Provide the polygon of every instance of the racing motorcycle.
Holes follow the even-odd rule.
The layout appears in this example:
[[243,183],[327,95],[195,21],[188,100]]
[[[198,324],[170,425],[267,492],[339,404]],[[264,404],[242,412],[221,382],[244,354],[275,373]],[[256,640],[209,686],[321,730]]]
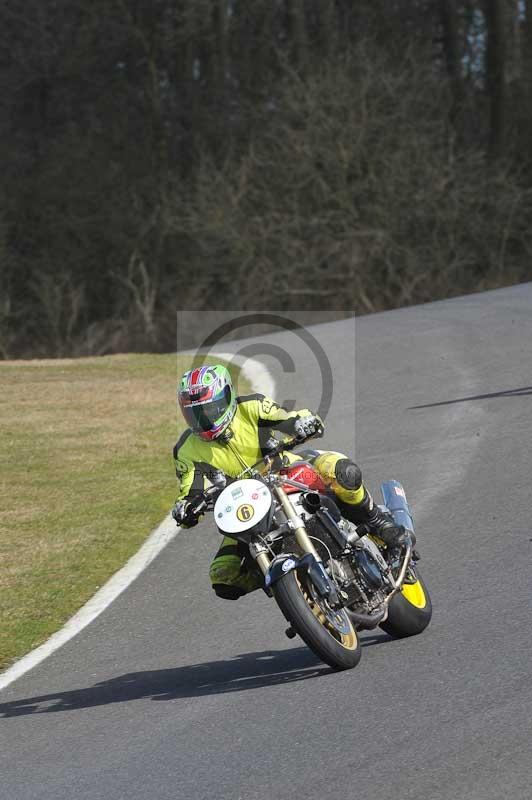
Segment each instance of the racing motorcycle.
[[406,532],[406,544],[391,549],[362,525],[358,526],[344,518],[311,461],[320,451],[309,450],[298,453],[296,462],[283,463],[282,454],[306,441],[298,437],[272,445],[267,455],[229,484],[223,472],[214,472],[211,478],[212,485],[199,496],[193,511],[198,515],[213,508],[217,531],[246,545],[249,552],[250,566],[261,573],[265,592],[276,601],[289,625],[286,632],[290,639],[298,634],[316,655],[337,671],[357,666],[361,656],[359,631],[380,627],[393,637],[408,637],[422,632],[430,622],[432,609],[429,593],[417,567],[418,555],[412,544],[413,523],[403,487],[394,479],[381,484],[382,506]]

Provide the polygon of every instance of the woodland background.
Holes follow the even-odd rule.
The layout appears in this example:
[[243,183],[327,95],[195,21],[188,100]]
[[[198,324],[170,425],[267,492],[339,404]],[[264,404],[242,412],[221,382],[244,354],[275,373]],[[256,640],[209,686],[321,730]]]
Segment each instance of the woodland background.
[[0,0],[0,358],[97,354],[129,350],[175,350],[176,309],[257,308],[327,310],[338,317],[415,303],[532,279],[532,0],[172,0]]

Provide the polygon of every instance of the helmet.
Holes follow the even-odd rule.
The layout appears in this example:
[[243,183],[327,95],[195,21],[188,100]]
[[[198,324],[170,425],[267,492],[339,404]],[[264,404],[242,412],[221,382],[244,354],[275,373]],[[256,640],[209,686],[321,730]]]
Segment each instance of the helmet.
[[227,368],[221,365],[206,366],[188,371],[182,376],[178,391],[178,399],[185,420],[193,432],[202,439],[208,441],[216,439],[221,436],[230,424],[235,414],[237,406],[236,397],[230,374]]

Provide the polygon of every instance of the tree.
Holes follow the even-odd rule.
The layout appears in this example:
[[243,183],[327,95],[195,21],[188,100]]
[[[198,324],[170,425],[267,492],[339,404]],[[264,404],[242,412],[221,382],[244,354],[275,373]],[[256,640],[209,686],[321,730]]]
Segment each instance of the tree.
[[489,150],[492,160],[504,154],[507,105],[506,76],[506,64],[507,56],[505,0],[485,0],[485,8],[487,27],[486,67],[486,84],[490,105],[490,119]]
[[[481,216],[452,165],[460,164],[476,192],[497,174],[499,154],[519,168],[532,156],[532,0],[527,0],[525,26],[520,28],[524,0],[463,0],[182,0],[47,0],[3,0],[0,7],[0,355],[102,352],[108,349],[173,347],[173,311],[177,302],[201,307],[206,298],[251,302],[243,290],[234,296],[233,272],[240,274],[239,285],[255,287],[267,271],[272,296],[309,304],[324,296],[339,312],[346,295],[332,289],[360,268],[377,270],[387,304],[445,292],[437,273],[422,270],[427,248],[478,274],[491,274],[491,259],[478,262],[487,236]],[[528,201],[525,194],[512,214],[508,191],[495,181],[489,184],[495,195],[484,215],[496,233],[496,204],[508,231],[502,253],[512,252],[520,271],[527,238],[520,221]],[[287,284],[286,262],[309,262],[314,282],[311,292]],[[456,289],[471,287],[471,276],[464,267],[454,278]],[[382,301],[368,296],[373,281],[365,274],[363,309]],[[455,237],[468,242],[465,260],[449,243]],[[513,58],[511,41],[524,42],[522,59]],[[521,149],[510,147],[515,129],[523,131]],[[493,166],[487,170],[483,157],[489,145]],[[463,213],[455,220],[448,196]],[[522,198],[510,172],[507,184]],[[411,225],[416,214],[426,222]],[[478,238],[469,229],[474,219]]]
[[457,0],[441,0],[440,4],[443,30],[443,47],[446,65],[453,92],[453,103],[451,113],[451,119],[455,119],[462,95],[462,55],[463,49],[461,45],[459,29],[460,25]]

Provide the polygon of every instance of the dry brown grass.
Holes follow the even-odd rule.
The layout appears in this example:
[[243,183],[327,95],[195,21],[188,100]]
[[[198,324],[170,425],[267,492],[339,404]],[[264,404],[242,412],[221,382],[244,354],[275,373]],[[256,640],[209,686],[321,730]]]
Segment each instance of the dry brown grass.
[[175,391],[177,375],[190,366],[190,359],[176,356],[116,355],[111,357],[0,363],[0,439],[2,443],[0,463],[0,668],[41,642],[75,612],[138,547],[150,531],[168,511],[176,492],[171,455],[172,446],[183,426],[176,412]]

